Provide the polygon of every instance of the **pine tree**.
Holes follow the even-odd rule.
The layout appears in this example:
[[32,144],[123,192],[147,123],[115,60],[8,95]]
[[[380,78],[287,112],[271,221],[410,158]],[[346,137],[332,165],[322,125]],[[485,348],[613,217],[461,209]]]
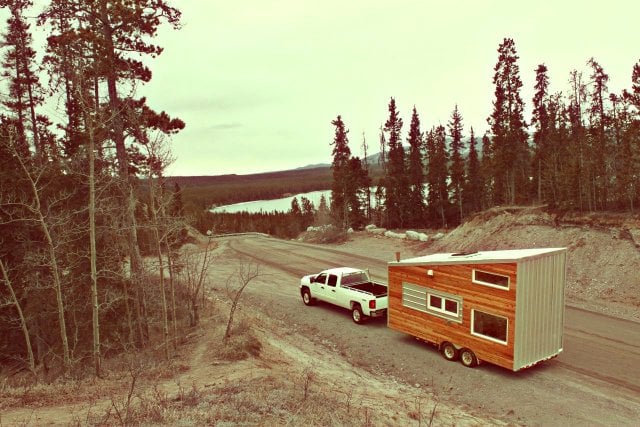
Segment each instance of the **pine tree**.
[[414,105],[411,121],[409,133],[407,140],[410,146],[408,175],[409,187],[407,220],[408,226],[415,227],[419,227],[424,219],[426,208],[425,204],[424,183],[424,167],[422,157],[423,136],[420,127],[420,120],[416,109]]
[[482,137],[482,155],[480,168],[481,172],[483,189],[482,191],[483,197],[481,203],[481,209],[488,209],[494,205],[494,183],[493,179],[494,175],[494,166],[491,140],[487,132]]
[[449,123],[449,134],[451,138],[451,172],[450,177],[451,181],[449,187],[450,188],[451,202],[457,207],[458,213],[457,223],[461,222],[464,216],[463,209],[463,189],[465,185],[465,179],[464,162],[461,152],[463,148],[462,134],[463,128],[462,121],[462,117],[456,104]]
[[332,153],[333,157],[332,167],[333,175],[331,199],[331,213],[333,218],[333,222],[340,228],[346,230],[348,227],[348,206],[347,195],[349,183],[349,160],[351,156],[351,152],[348,143],[348,132],[339,114],[336,119],[332,121],[332,125],[335,126],[335,133],[333,143],[333,149]]
[[499,58],[494,69],[495,100],[493,102],[494,109],[488,121],[491,126],[492,135],[493,155],[494,196],[497,203],[505,203],[512,204],[524,201],[527,193],[529,157],[527,135],[523,114],[524,105],[520,95],[522,84],[519,74],[518,58],[513,39],[505,38],[498,48]]
[[536,79],[535,92],[533,100],[533,111],[531,125],[534,126],[534,133],[533,140],[535,145],[534,162],[533,168],[534,174],[534,183],[536,186],[538,203],[546,199],[543,196],[543,164],[546,159],[546,153],[550,131],[550,123],[547,109],[549,80],[547,74],[548,68],[543,64],[539,64],[536,70]]
[[406,218],[405,218],[408,194],[408,183],[405,166],[405,156],[404,149],[401,142],[400,134],[403,123],[396,108],[395,98],[391,98],[388,108],[389,116],[385,124],[384,130],[388,133],[388,161],[384,184],[385,186],[385,206],[387,222],[386,227],[391,228],[404,227]]
[[572,187],[573,191],[569,201],[581,211],[585,209],[593,210],[593,203],[591,185],[592,180],[590,179],[592,168],[591,157],[588,150],[586,132],[583,119],[583,106],[586,96],[586,86],[582,80],[582,74],[574,69],[570,74],[571,94],[567,113],[569,124],[569,132],[568,139],[570,150],[573,154],[569,162],[571,189]]
[[604,102],[608,91],[607,84],[609,77],[595,60],[596,59],[592,58],[587,62],[592,69],[591,80],[592,89],[591,94],[591,102],[589,111],[590,115],[590,127],[589,132],[592,143],[591,147],[595,162],[592,179],[594,184],[596,207],[599,205],[601,209],[606,209],[608,200],[609,174],[606,165],[606,160],[608,148],[607,138],[605,129],[608,118],[605,109]]
[[484,197],[484,191],[483,178],[481,172],[481,167],[476,146],[476,139],[474,133],[473,126],[470,131],[469,146],[469,152],[467,162],[467,171],[465,185],[463,189],[464,210],[469,213],[473,213],[479,211],[482,207],[482,201]]
[[1,75],[9,81],[9,96],[3,103],[15,116],[14,125],[17,132],[18,143],[22,154],[27,154],[27,137],[25,124],[29,124],[36,157],[41,163],[47,154],[41,142],[39,132],[40,128],[39,123],[45,118],[39,118],[35,109],[42,104],[44,100],[42,87],[34,70],[36,51],[31,47],[32,39],[29,27],[23,16],[26,8],[32,5],[31,1],[19,0],[4,0],[0,5],[8,8],[11,14],[7,22],[8,30],[2,45],[10,50],[5,53],[2,64],[4,71]]
[[428,202],[428,209],[430,220],[432,225],[439,225],[445,229],[447,226],[447,212],[449,207],[448,184],[447,186],[448,172],[448,158],[446,146],[446,132],[444,126],[440,125],[429,132],[427,136],[427,148],[428,170],[427,174],[428,194],[427,198]]

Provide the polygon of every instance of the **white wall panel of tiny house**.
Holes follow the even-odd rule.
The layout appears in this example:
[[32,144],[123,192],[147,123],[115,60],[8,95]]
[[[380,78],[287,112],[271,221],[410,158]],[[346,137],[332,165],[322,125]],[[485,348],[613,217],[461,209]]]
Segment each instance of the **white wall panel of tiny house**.
[[564,307],[564,285],[566,278],[566,250],[561,249],[537,257],[527,258],[520,261],[517,269],[518,285],[516,296],[516,307],[514,361],[514,370],[522,369],[557,355],[561,352],[563,347]]

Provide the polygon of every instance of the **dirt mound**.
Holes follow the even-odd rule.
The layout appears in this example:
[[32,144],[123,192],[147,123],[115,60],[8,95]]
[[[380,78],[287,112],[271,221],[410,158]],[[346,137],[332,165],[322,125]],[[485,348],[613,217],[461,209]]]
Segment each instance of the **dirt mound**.
[[637,276],[640,265],[640,249],[634,237],[640,235],[640,219],[636,216],[616,214],[560,214],[546,211],[540,207],[528,208],[509,207],[492,209],[477,215],[449,233],[442,239],[425,247],[430,253],[469,250],[474,251],[525,248],[564,247],[568,248],[567,283],[567,296],[569,302],[583,307],[624,317],[640,320],[640,281]]

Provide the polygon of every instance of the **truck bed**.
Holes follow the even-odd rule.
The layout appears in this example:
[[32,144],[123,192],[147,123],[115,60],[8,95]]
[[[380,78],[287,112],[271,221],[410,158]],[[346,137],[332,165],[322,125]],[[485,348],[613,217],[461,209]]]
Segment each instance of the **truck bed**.
[[388,292],[387,286],[372,282],[361,282],[363,283],[358,283],[351,285],[344,285],[345,289],[346,288],[354,289],[370,293],[377,297],[386,296]]

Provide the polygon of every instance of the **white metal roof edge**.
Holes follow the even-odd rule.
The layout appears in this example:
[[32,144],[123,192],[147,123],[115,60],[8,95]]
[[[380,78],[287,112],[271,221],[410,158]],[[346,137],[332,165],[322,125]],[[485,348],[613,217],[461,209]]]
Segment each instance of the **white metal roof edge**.
[[566,251],[566,248],[535,248],[531,249],[517,249],[490,251],[480,251],[468,255],[458,256],[451,256],[455,253],[438,253],[396,261],[392,261],[387,264],[392,265],[405,265],[409,266],[430,265],[463,264],[511,263],[543,257],[550,254]]

